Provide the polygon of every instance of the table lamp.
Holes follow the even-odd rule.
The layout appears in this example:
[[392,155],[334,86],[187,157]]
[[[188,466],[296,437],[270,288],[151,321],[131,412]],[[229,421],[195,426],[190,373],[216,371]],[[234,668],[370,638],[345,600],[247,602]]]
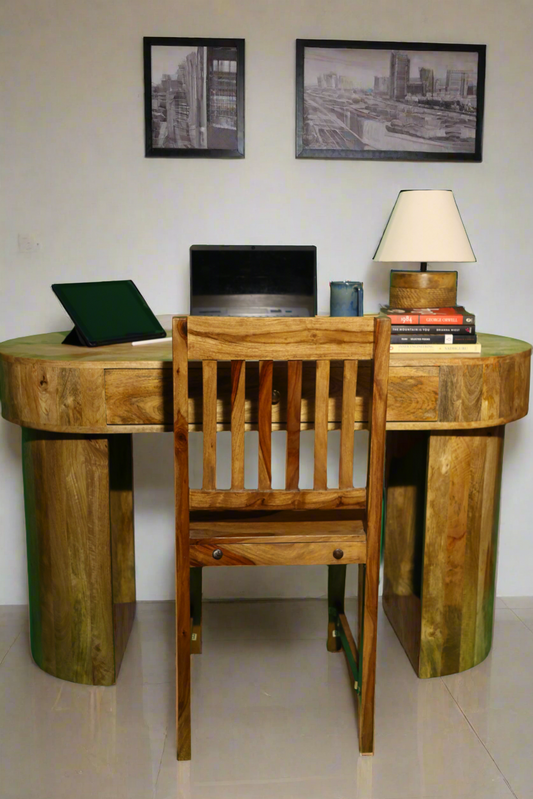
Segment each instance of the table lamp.
[[420,271],[391,270],[389,304],[394,307],[403,308],[448,307],[457,305],[457,271],[427,271],[427,262],[472,262],[476,261],[453,194],[452,190],[402,190],[399,194],[374,256],[373,260],[383,262],[420,262]]

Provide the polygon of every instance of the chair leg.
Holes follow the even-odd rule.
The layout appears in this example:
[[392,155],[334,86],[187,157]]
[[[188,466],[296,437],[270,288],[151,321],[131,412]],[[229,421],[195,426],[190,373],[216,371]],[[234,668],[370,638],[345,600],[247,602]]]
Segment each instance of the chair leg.
[[378,588],[379,578],[369,573],[366,567],[361,567],[359,574],[359,596],[363,592],[362,607],[362,638],[360,638],[360,658],[362,653],[362,667],[361,690],[359,702],[359,746],[361,754],[372,755],[374,750],[374,715],[376,667],[377,627],[378,597]]
[[191,654],[202,654],[202,567],[192,567],[190,570],[190,588],[191,606],[190,615],[192,620],[191,639],[191,643],[190,650]]
[[191,760],[191,718],[190,695],[190,675],[191,657],[190,653],[191,639],[190,594],[190,570],[188,563],[184,569],[178,566],[176,574],[176,726],[177,760]]
[[340,638],[334,636],[335,628],[335,621],[332,617],[332,611],[336,611],[339,613],[344,613],[345,584],[346,578],[346,565],[328,565],[328,625],[327,650],[331,652],[337,652],[341,650],[342,646]]

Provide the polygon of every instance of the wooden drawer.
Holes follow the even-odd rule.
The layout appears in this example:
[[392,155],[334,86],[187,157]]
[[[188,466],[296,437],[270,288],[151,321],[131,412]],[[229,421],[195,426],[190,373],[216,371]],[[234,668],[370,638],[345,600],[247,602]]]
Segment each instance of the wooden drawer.
[[[232,566],[255,565],[310,565],[356,563],[364,563],[366,558],[366,541],[356,542],[339,541],[323,543],[286,543],[222,544],[218,547],[214,546],[212,542],[191,544],[190,552],[191,566]],[[344,552],[342,559],[336,559],[332,553],[338,548]],[[222,556],[219,560],[213,557],[214,548],[219,548],[222,552]]]
[[[107,369],[105,379],[107,425],[172,425],[172,370],[168,368],[153,369]],[[389,383],[388,421],[429,422],[438,420],[439,367],[410,367],[391,367]],[[314,418],[314,396],[315,390],[314,363],[304,363],[302,393],[302,423],[312,426]],[[230,415],[230,379],[229,364],[223,364],[219,369],[217,414],[218,422],[229,429]],[[342,405],[342,365],[332,364],[330,383],[329,419],[332,426],[340,425]],[[279,394],[279,401],[273,403],[273,425],[283,427],[286,419],[286,368],[274,366],[273,392]],[[258,364],[248,364],[246,372],[246,394],[245,415],[246,423],[253,425],[257,416]],[[370,376],[368,364],[363,362],[359,368],[356,402],[356,422],[367,423]],[[191,425],[200,425],[202,420],[201,375],[199,365],[191,364],[190,375],[192,398],[189,405],[189,420]]]

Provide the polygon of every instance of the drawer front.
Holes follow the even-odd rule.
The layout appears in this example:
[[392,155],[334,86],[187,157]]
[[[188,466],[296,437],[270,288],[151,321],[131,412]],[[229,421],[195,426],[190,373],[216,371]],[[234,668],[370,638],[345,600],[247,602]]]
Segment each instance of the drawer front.
[[[172,425],[172,368],[142,369],[107,369],[105,379],[107,425]],[[387,419],[391,422],[430,422],[438,420],[439,386],[439,367],[390,367],[389,394]],[[287,386],[286,367],[276,364],[274,370],[272,424],[283,426],[286,420],[286,394]],[[229,364],[219,366],[217,414],[219,424],[229,427],[231,415],[230,399],[231,395]],[[340,426],[342,410],[342,365],[333,364],[331,371],[330,386],[329,419],[331,424]],[[304,363],[301,422],[312,426],[314,418],[314,363]],[[367,423],[370,376],[368,364],[361,362],[358,377],[355,413],[355,422]],[[246,389],[245,422],[253,425],[257,417],[258,375],[257,364],[251,363],[246,368]],[[191,364],[190,375],[191,399],[189,405],[189,421],[191,425],[202,425],[201,371],[199,365]]]
[[[190,550],[191,566],[218,566],[271,565],[310,565],[356,563],[364,563],[366,559],[366,542],[351,542],[341,541],[328,543],[294,543],[222,544],[219,548],[211,542],[207,544],[192,544]],[[342,551],[342,557],[335,557],[334,552],[339,556]],[[215,557],[214,552],[219,556]]]

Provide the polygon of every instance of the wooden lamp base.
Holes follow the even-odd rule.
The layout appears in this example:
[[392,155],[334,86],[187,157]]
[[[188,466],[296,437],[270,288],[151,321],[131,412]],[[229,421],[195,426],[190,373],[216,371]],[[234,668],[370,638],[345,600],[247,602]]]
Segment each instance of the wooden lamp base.
[[391,270],[390,277],[390,292],[389,305],[396,308],[410,308],[447,307],[457,305],[457,271],[413,271]]

